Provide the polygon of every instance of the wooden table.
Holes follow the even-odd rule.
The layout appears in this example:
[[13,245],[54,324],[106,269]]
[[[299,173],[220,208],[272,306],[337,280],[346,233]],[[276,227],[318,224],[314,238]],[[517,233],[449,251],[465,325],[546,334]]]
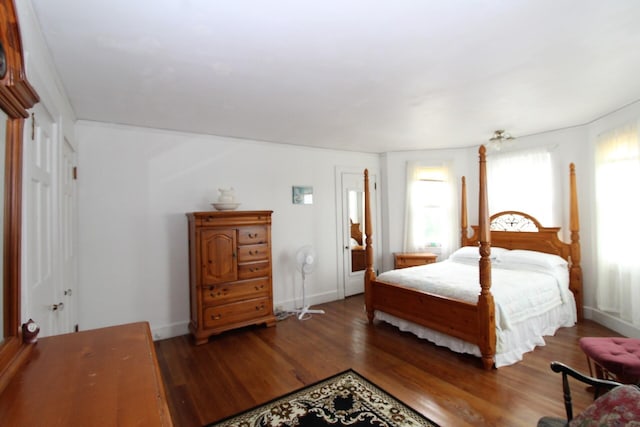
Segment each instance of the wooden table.
[[148,323],[140,322],[39,339],[21,370],[11,380],[0,396],[0,424],[8,426],[172,426],[163,384]]

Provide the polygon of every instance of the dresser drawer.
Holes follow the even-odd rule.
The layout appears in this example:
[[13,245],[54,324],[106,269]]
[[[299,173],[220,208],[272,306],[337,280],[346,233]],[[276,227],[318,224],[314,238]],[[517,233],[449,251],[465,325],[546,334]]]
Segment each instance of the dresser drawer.
[[271,270],[270,264],[267,260],[263,262],[257,262],[242,264],[238,264],[238,279],[242,280],[260,277],[270,276]]
[[267,260],[269,257],[270,247],[266,244],[258,244],[256,245],[247,245],[238,247],[238,262],[242,263],[247,262],[263,260]]
[[268,230],[266,226],[248,226],[246,227],[242,227],[238,229],[238,244],[243,245],[262,244],[268,242]]
[[269,279],[260,279],[241,282],[205,286],[202,290],[203,305],[217,304],[229,301],[244,299],[249,299],[267,296],[270,288]]
[[271,304],[268,298],[260,298],[226,304],[220,306],[208,307],[204,308],[203,322],[205,328],[216,328],[227,324],[251,320],[259,317],[271,315]]

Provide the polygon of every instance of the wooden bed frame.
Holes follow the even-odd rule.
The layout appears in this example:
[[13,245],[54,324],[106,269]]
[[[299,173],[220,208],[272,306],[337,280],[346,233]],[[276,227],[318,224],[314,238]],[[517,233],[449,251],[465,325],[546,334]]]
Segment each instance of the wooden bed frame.
[[[559,228],[543,228],[536,219],[525,213],[514,211],[502,212],[489,217],[488,208],[486,170],[486,150],[483,145],[479,149],[479,226],[472,226],[473,234],[468,237],[466,183],[462,177],[461,230],[461,246],[475,245],[479,246],[479,281],[480,285],[478,303],[474,304],[413,289],[400,285],[376,280],[373,264],[372,231],[368,175],[368,170],[364,170],[365,198],[365,245],[366,259],[365,284],[365,303],[369,323],[373,322],[375,309],[474,344],[479,347],[484,368],[489,369],[493,368],[496,349],[496,336],[494,300],[491,291],[491,273],[490,250],[491,245],[508,249],[527,249],[559,255],[569,262],[570,289],[574,294],[578,319],[582,320],[582,275],[580,263],[579,223],[575,171],[574,163],[570,164],[570,220],[571,242],[565,243],[558,239]],[[508,224],[514,218],[528,222],[538,231],[507,231],[497,230],[498,225],[506,216]]]

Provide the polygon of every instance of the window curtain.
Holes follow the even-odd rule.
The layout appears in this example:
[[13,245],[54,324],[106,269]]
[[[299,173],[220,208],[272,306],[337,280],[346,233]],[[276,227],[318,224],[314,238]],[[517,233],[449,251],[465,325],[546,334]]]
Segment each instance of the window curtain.
[[441,260],[446,258],[458,247],[458,215],[455,204],[456,196],[456,189],[453,177],[451,173],[451,166],[447,163],[435,166],[428,166],[415,162],[407,162],[407,171],[404,246],[404,252],[429,252],[437,254]]
[[489,209],[491,215],[499,212],[511,210],[520,211],[531,215],[540,221],[543,226],[551,226],[553,207],[553,180],[551,162],[551,156],[547,148],[542,148],[523,151],[501,153],[497,154],[491,153],[487,161],[487,170]]
[[638,123],[635,122],[599,135],[596,150],[596,217],[597,239],[597,279],[596,304],[598,309],[614,314],[636,326],[640,326],[640,265],[637,247],[640,237],[640,229],[637,224],[637,219],[640,212],[640,198],[636,193],[635,188],[640,181],[640,140],[638,130]]

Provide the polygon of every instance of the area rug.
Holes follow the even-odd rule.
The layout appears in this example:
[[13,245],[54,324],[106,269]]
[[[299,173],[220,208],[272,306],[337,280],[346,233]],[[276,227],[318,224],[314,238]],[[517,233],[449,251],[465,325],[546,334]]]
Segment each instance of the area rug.
[[344,426],[363,427],[367,426],[386,427],[414,427],[439,427],[436,423],[426,418],[370,382],[353,370],[349,370],[293,392],[262,405],[206,426],[207,427],[320,427],[328,426],[337,427]]

